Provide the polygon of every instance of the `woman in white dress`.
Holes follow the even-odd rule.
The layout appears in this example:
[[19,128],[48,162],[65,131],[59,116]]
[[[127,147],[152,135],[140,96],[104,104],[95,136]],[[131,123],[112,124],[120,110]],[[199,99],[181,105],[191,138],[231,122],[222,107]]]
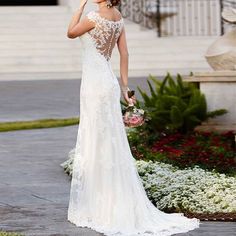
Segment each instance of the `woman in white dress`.
[[[68,214],[68,221],[79,227],[88,227],[109,236],[113,235],[122,236],[165,236],[189,231],[199,227],[200,221],[195,218],[187,218],[181,213],[165,213],[157,209],[148,198],[135,165],[135,160],[131,152],[123,122],[120,101],[121,92],[128,104],[136,104],[136,97],[128,98],[128,52],[123,18],[120,13],[115,7],[120,0],[94,0],[98,5],[98,11],[90,11],[84,18],[80,19],[87,0],[81,0],[79,8],[74,14],[68,27],[68,37],[73,39],[79,37],[83,47],[83,55],[82,76],[80,94],[80,120],[76,145],[69,153],[69,157],[74,159]],[[120,64],[121,86],[114,74],[110,62],[112,51],[117,44],[120,55]]]

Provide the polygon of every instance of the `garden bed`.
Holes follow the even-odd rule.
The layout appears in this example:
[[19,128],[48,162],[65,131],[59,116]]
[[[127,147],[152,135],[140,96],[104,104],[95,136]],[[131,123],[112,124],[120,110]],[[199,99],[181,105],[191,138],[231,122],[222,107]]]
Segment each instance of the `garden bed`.
[[236,220],[236,213],[213,213],[209,214],[203,213],[184,213],[184,215],[190,218],[197,218],[203,221],[220,221],[235,222]]
[[[236,221],[236,160],[235,133],[231,131],[219,134],[215,132],[197,132],[193,129],[209,118],[213,118],[228,113],[224,108],[212,111],[208,111],[205,96],[200,92],[198,88],[189,83],[184,83],[179,74],[176,79],[176,83],[168,73],[162,83],[151,76],[150,78],[154,83],[155,89],[148,80],[150,91],[150,96],[139,88],[143,101],[137,101],[137,108],[142,108],[145,112],[145,124],[136,128],[126,128],[127,135],[133,156],[136,160],[137,169],[142,182],[148,197],[158,209],[168,213],[175,212],[180,212],[190,217],[195,217],[203,220]],[[69,159],[61,164],[67,174],[71,176],[73,164],[74,150],[69,153]],[[120,103],[125,106],[123,102]]]
[[173,165],[159,162],[147,161],[138,160],[140,161],[136,161],[138,172],[142,180],[145,189],[150,200],[161,210],[167,212],[182,212],[190,216],[197,216],[201,219],[216,220],[225,220],[236,221],[236,178],[231,176],[226,175],[205,170],[197,166],[193,168],[187,168],[181,169]]
[[[204,170],[198,166],[180,169],[179,167],[164,163],[149,161],[137,160],[136,163],[138,172],[140,176],[147,195],[154,205],[164,212],[181,212],[191,217],[198,216],[196,217],[202,220],[213,220],[236,221],[236,178],[231,176],[210,171]],[[73,151],[72,149],[70,157],[63,165],[65,172],[71,176],[73,164]]]
[[127,130],[129,142],[134,155],[137,160],[147,160],[158,161],[175,165],[181,168],[199,166],[204,169],[209,170],[216,171],[220,173],[225,173],[236,176],[236,157],[235,136],[234,132],[230,131],[224,133],[208,132],[192,132],[187,134],[175,133],[170,133],[170,134],[163,132],[153,136],[137,129],[129,129],[129,131]]

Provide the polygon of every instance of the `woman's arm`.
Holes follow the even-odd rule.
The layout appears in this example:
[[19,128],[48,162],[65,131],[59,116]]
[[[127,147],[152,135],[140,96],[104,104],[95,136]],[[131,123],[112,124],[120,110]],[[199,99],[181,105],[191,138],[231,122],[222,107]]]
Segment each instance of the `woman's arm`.
[[128,91],[130,90],[128,86],[128,71],[129,55],[126,38],[125,28],[124,27],[119,38],[117,42],[118,48],[120,55],[120,70],[121,86],[121,90],[123,95],[125,99],[130,105],[131,102],[131,104],[136,102],[136,100],[135,96],[132,96],[131,100],[128,96]]
[[88,19],[87,17],[83,19],[80,21],[84,8],[87,2],[87,0],[83,0],[80,2],[80,6],[79,8],[74,14],[70,22],[67,33],[67,37],[73,39],[79,36],[80,36],[90,30],[95,26],[93,22]]

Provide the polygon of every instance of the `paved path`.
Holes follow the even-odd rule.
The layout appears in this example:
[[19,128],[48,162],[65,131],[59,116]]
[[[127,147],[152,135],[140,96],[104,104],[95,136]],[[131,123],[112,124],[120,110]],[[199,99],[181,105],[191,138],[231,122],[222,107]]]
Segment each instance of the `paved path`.
[[[30,236],[94,236],[103,235],[87,228],[79,228],[75,226],[67,221],[67,210],[69,198],[70,183],[70,179],[63,171],[60,165],[67,157],[68,152],[75,145],[78,126],[72,126],[70,127],[19,131],[0,133],[0,230],[18,231]],[[43,109],[49,105],[46,103],[52,101],[50,106],[54,109],[55,113],[51,113],[58,116],[68,115],[65,111],[71,112],[70,115],[77,112],[77,107],[73,108],[78,98],[77,89],[78,81],[66,81],[59,85],[53,86],[53,82],[47,82],[41,83],[33,81],[25,83],[21,85],[17,83],[5,84],[5,89],[12,93],[7,94],[1,85],[0,101],[6,101],[6,95],[9,98],[8,105],[14,102],[14,109],[10,106],[5,106],[0,109],[1,115],[5,113],[4,119],[9,120],[31,117],[37,118],[46,114],[50,114],[51,109]],[[185,234],[177,234],[181,236],[236,236],[236,223],[210,222],[205,222],[200,228]],[[40,112],[34,113],[30,110],[35,101],[39,102],[37,107],[41,108]],[[60,101],[64,101],[65,90],[67,91],[69,104],[60,105]],[[37,89],[43,88],[47,89],[47,93],[34,93]],[[23,99],[24,94],[28,99]],[[35,95],[37,99],[32,101]],[[74,97],[74,101],[69,100]],[[24,112],[24,107],[28,108]],[[18,111],[22,112],[18,116]],[[55,103],[59,106],[54,107]],[[28,93],[25,93],[28,87]],[[30,85],[33,91],[30,90]],[[18,110],[16,110],[18,104]]]
[[4,230],[12,230],[21,231],[29,235],[43,235],[77,235],[94,236],[99,234],[90,230],[84,229],[79,229],[67,222],[66,218],[67,208],[69,197],[70,179],[63,171],[59,164],[65,160],[68,152],[75,142],[77,130],[77,126],[73,126],[64,128],[44,129],[10,132],[0,134],[0,191],[0,228]]
[[[72,127],[45,129],[0,133],[0,197],[0,229],[19,231],[30,236],[94,236],[103,235],[86,228],[78,228],[67,221],[67,208],[69,199],[70,179],[63,171],[59,164],[65,160],[68,152],[73,146],[76,140],[77,126],[70,126]],[[178,234],[184,236],[231,236],[236,235],[236,223],[206,222],[200,228],[186,234]]]
[[[7,82],[3,81],[0,82],[0,121],[5,121],[28,120],[44,118],[63,118],[67,117],[78,116],[79,112],[79,103],[80,79],[76,80],[45,80],[23,81],[11,81]],[[139,98],[139,93],[137,89],[137,85],[144,89],[148,88],[146,79],[142,78],[130,78],[129,82],[130,84],[130,88],[136,90],[137,98]]]

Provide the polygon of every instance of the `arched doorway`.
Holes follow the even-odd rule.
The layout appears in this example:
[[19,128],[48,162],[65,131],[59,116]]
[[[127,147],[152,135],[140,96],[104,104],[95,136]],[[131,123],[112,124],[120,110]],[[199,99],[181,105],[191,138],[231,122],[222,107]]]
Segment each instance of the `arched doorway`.
[[32,6],[49,5],[58,5],[58,1],[56,0],[7,0],[3,1],[0,1],[0,6]]

